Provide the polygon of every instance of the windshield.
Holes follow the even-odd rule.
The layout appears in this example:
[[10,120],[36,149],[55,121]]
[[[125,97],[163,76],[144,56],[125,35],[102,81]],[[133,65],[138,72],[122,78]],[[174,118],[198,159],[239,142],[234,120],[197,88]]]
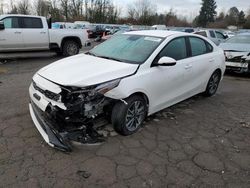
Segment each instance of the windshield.
[[89,53],[90,54],[104,58],[117,60],[123,62],[136,64],[140,64],[144,63],[154,50],[156,49],[163,39],[164,38],[137,35],[121,34],[122,35],[117,35],[108,40],[92,49]]
[[226,41],[224,42],[227,43],[242,43],[245,44],[243,43],[248,44],[250,43],[250,35],[236,35],[238,36],[234,36],[230,38]]

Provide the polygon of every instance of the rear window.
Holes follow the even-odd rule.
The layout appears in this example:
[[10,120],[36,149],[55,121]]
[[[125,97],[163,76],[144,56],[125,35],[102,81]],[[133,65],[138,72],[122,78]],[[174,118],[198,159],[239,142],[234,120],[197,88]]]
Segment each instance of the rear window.
[[23,28],[43,28],[43,26],[42,22],[40,18],[23,18]]
[[213,47],[210,44],[203,40],[199,38],[195,37],[189,37],[189,39],[191,47],[192,56],[196,56],[208,53],[213,51]]
[[202,36],[207,37],[207,35],[205,31],[201,31],[203,32],[196,32],[195,34],[201,35]]

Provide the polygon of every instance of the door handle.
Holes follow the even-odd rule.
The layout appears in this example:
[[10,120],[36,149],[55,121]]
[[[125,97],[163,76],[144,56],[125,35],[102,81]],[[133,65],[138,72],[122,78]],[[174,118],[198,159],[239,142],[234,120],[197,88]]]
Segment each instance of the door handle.
[[17,32],[13,32],[16,34],[21,34],[21,32],[15,31]]
[[40,32],[40,34],[46,34],[46,32]]
[[192,67],[192,65],[187,65],[186,64],[185,69],[191,69]]

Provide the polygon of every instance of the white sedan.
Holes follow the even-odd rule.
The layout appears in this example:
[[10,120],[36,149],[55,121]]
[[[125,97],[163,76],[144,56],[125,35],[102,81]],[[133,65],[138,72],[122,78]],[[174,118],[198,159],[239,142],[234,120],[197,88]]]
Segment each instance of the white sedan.
[[137,31],[129,32],[116,36],[97,46],[87,53],[74,56],[60,60],[45,67],[38,71],[34,76],[31,84],[29,90],[31,101],[29,106],[32,119],[37,128],[47,143],[52,146],[65,151],[71,151],[70,139],[76,141],[83,143],[95,143],[100,141],[100,137],[93,128],[93,124],[98,118],[105,117],[111,120],[115,130],[123,135],[129,135],[135,133],[141,126],[145,117],[177,103],[197,94],[203,93],[207,96],[214,95],[223,76],[225,69],[225,59],[223,51],[207,38],[198,35],[179,32],[162,31],[158,30],[150,31]]

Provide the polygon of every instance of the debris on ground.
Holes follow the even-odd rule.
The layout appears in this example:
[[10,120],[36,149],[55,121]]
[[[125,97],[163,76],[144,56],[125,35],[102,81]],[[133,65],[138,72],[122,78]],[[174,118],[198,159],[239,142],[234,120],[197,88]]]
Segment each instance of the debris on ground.
[[158,122],[161,120],[155,118],[154,120],[153,118],[153,121]]
[[110,124],[102,126],[101,126],[97,128],[97,132],[104,137],[113,137],[118,135],[118,134],[113,128]]
[[78,175],[86,179],[90,177],[91,175],[92,174],[88,172],[83,170],[78,170],[77,173]]
[[244,128],[250,128],[250,122],[240,121],[241,126]]

